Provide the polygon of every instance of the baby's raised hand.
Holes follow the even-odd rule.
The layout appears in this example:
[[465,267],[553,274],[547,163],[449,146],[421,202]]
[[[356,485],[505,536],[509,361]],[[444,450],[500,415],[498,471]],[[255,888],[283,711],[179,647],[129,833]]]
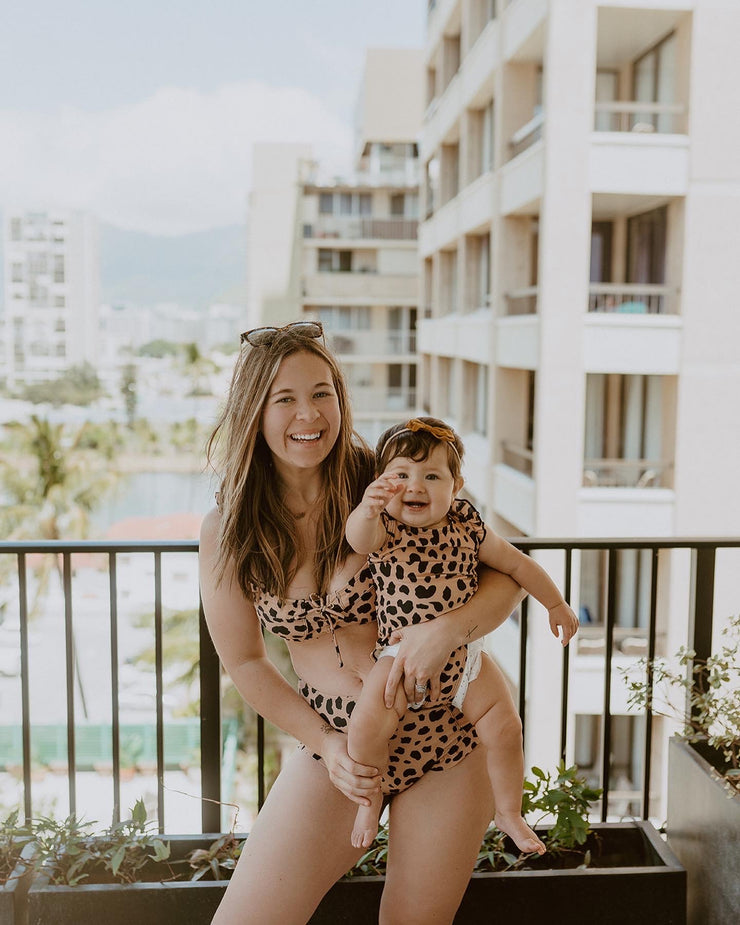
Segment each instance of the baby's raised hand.
[[558,627],[562,627],[562,636],[561,641],[564,646],[568,644],[570,640],[577,632],[579,624],[578,618],[570,606],[564,601],[548,610],[550,628],[555,637],[559,637]]
[[369,484],[364,493],[361,504],[368,517],[378,517],[393,497],[404,488],[404,483],[394,475],[385,473]]

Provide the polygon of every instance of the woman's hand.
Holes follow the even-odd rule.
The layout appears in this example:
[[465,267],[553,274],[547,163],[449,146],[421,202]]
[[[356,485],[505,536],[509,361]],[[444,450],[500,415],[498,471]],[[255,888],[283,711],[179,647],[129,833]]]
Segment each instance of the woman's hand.
[[325,735],[321,755],[328,772],[332,784],[350,800],[361,805],[372,805],[369,797],[380,789],[381,777],[377,769],[357,763],[347,753],[347,736],[333,729]]
[[388,677],[385,690],[385,702],[388,709],[393,707],[397,686],[402,683],[408,703],[419,703],[425,699],[434,702],[440,698],[440,675],[457,645],[448,632],[449,623],[441,620],[433,620],[422,624],[411,625],[395,630],[390,638],[390,644],[400,643],[400,648]]

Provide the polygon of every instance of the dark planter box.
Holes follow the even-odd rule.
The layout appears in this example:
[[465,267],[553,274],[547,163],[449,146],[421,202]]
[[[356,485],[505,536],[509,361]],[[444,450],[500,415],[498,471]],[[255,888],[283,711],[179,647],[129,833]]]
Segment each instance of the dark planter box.
[[[36,877],[28,892],[28,925],[135,925],[164,925],[209,923],[223,895],[225,882],[166,882],[172,874],[163,862],[150,873],[154,877],[162,877],[165,882],[138,882],[134,884],[84,883],[74,887],[50,885],[43,873]],[[183,859],[194,849],[208,846],[220,836],[207,834],[196,836],[164,836],[171,846],[170,863]],[[183,865],[174,865],[173,871],[180,872]]]
[[[26,897],[33,875],[28,863],[19,861],[12,876],[0,889],[0,925],[26,925],[27,921],[26,910]],[[28,846],[22,851],[22,857],[30,861],[32,853]]]
[[[547,869],[473,874],[455,919],[456,925],[486,925],[504,921],[564,923],[577,925],[686,925],[686,873],[650,823],[639,822],[595,824],[590,842],[594,864],[608,865],[583,869]],[[335,884],[310,921],[310,925],[376,925],[383,879],[375,877],[358,877]]]
[[[515,916],[518,921],[566,922],[570,925],[623,925],[628,922],[632,925],[685,925],[685,873],[649,823],[595,824],[592,848],[596,862],[611,865],[601,868],[523,871],[473,874],[455,921],[459,925],[504,920],[504,916]],[[82,885],[75,887],[44,886],[38,877],[28,894],[29,914],[28,925],[85,925],[99,922],[108,925],[181,925],[208,925],[223,895],[225,882],[140,883],[131,885]],[[379,905],[384,881],[382,877],[357,877],[335,883],[311,918],[310,925],[377,925]],[[218,835],[197,837],[171,836],[172,861],[185,856],[195,847],[207,847]]]
[[705,743],[688,743],[677,736],[669,740],[668,800],[667,805],[667,832],[669,844],[687,871],[688,925],[736,925],[740,920],[740,796],[723,780],[716,769],[723,770],[725,766],[721,755]]

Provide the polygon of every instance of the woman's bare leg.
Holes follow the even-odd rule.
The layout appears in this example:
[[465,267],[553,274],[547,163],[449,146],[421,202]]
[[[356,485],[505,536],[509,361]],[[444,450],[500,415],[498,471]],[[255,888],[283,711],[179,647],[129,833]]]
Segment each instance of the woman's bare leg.
[[304,751],[297,751],[282,770],[253,826],[221,903],[213,920],[213,925],[305,925],[326,892],[357,860],[363,852],[350,846],[350,835],[356,806],[331,784],[325,767]]
[[[351,716],[349,726],[347,750],[352,759],[360,763],[385,771],[388,764],[388,744],[398,725],[399,720],[405,713],[407,704],[403,687],[399,685],[396,692],[396,701],[392,709],[387,709],[384,700],[385,686],[394,658],[386,656],[379,659],[364,680],[361,692]],[[378,792],[370,797],[371,805],[358,805],[351,840],[352,845],[359,848],[370,848],[377,834],[383,799],[382,793]]]
[[544,844],[523,818],[521,813],[524,773],[524,763],[521,722],[503,673],[491,658],[483,653],[479,677],[468,686],[462,709],[466,718],[476,726],[476,730],[487,755],[488,768],[495,801],[494,824],[512,839],[521,852],[544,854],[546,849]]
[[379,920],[382,925],[448,925],[452,922],[468,883],[486,829],[492,816],[493,804],[483,748],[477,748],[471,755],[445,771],[427,773],[409,789],[395,797],[391,803],[389,825],[389,861]]

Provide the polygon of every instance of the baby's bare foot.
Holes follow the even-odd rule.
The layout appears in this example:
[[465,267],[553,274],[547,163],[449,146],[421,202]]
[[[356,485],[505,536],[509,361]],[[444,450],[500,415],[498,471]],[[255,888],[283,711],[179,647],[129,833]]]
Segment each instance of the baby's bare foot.
[[378,794],[371,798],[371,806],[362,805],[358,808],[351,837],[352,846],[358,848],[370,848],[378,832],[379,817],[382,807],[382,795]]
[[543,842],[527,824],[521,815],[515,813],[499,812],[494,816],[494,823],[498,829],[510,837],[514,842],[519,850],[524,853],[535,853],[542,855],[547,851]]

